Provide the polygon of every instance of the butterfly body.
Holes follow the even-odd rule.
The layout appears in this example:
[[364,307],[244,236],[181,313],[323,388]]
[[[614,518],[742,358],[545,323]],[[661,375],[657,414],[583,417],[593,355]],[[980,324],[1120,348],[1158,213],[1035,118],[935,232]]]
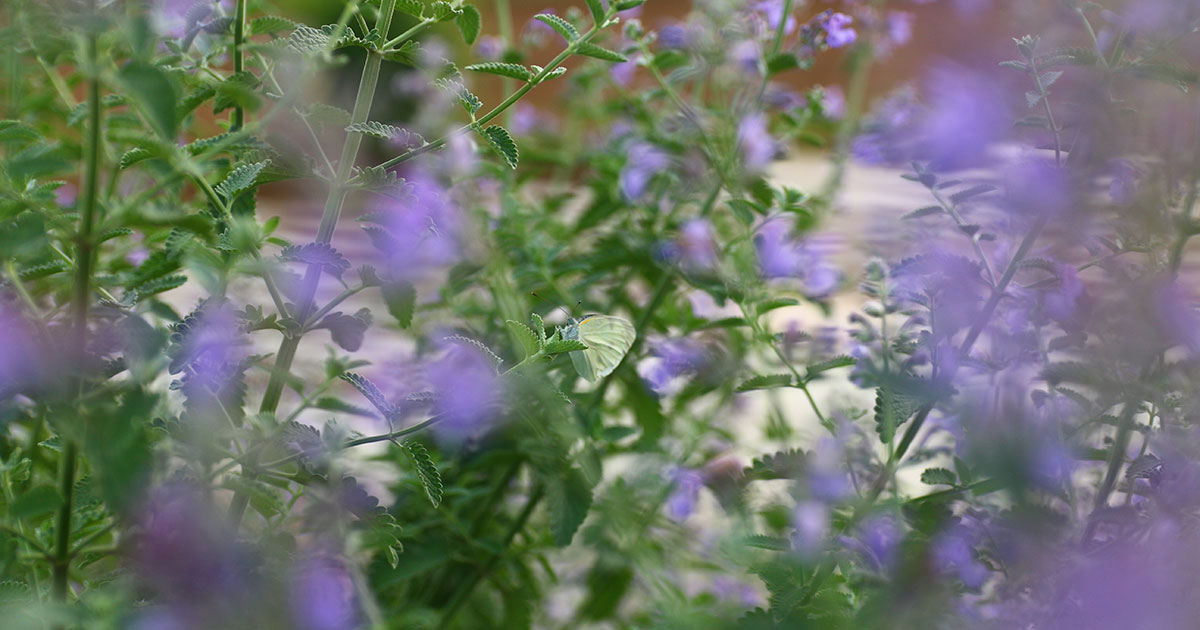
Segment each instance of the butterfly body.
[[624,319],[619,317],[595,314],[590,314],[578,319],[572,319],[562,331],[563,339],[576,339],[589,347],[585,350],[573,351],[569,353],[572,362],[578,373],[585,379],[593,382],[610,374],[620,363],[636,338],[636,332],[634,326]]

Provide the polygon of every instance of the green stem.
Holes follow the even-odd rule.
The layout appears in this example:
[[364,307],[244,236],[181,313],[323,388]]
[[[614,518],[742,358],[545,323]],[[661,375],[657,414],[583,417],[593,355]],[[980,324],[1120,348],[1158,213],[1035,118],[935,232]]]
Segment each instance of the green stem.
[[[587,42],[597,34],[603,26],[602,22],[595,24],[592,28],[570,44],[545,66],[544,69],[501,103],[483,116],[470,123],[466,124],[438,139],[406,152],[379,164],[376,168],[390,168],[423,154],[441,148],[451,139],[478,129],[498,116],[518,101],[541,82],[564,61],[577,50],[580,45]],[[611,17],[612,9],[607,17]]]
[[400,35],[386,42],[381,48],[385,50],[391,49],[397,44],[407,41],[434,23],[435,20],[426,18],[422,20],[412,27]]
[[[317,241],[327,244],[331,241],[348,191],[347,186],[362,140],[362,133],[350,132],[346,137],[336,176],[331,185],[318,230]],[[303,335],[299,333],[283,339],[259,408],[261,413],[274,413],[280,401],[284,385]],[[352,114],[352,123],[362,123],[367,121],[375,94],[383,56],[379,51],[370,51],[365,62]],[[300,301],[295,319],[302,322],[308,319],[315,307],[314,300],[322,271],[320,265],[310,265],[305,277]],[[236,492],[229,509],[230,520],[236,528],[242,520],[250,496],[244,491]],[[383,0],[376,26],[381,34],[386,34],[390,28],[396,0]],[[249,468],[255,464],[251,460]]]
[[[485,562],[467,581],[462,583],[453,595],[438,626],[438,630],[444,630],[449,627],[456,615],[480,581],[489,574],[503,557],[503,553],[492,553]],[[501,547],[506,550],[511,544],[517,533],[522,530],[543,496],[543,487],[539,484],[533,490],[522,511],[510,527],[505,536]]]
[[[246,13],[246,0],[237,0],[236,10],[234,22],[234,30],[231,55],[233,59],[233,70],[235,75],[244,72],[245,66],[244,54],[242,47],[245,37]],[[245,119],[244,108],[239,105],[234,108],[231,120],[231,130],[236,131],[242,128]]]

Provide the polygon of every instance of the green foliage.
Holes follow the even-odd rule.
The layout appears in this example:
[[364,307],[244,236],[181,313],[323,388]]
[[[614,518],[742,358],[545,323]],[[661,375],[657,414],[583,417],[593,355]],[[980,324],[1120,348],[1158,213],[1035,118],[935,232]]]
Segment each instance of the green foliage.
[[519,151],[514,141],[508,131],[502,127],[497,125],[492,125],[483,130],[482,132],[494,150],[503,157],[510,168],[516,169],[519,162]]
[[497,75],[528,82],[534,79],[535,73],[528,68],[522,65],[513,63],[493,62],[485,62],[466,66],[465,69],[471,71]]
[[412,462],[415,471],[428,499],[435,508],[442,502],[443,490],[441,475],[425,447],[415,440],[408,440],[403,443],[403,448]]

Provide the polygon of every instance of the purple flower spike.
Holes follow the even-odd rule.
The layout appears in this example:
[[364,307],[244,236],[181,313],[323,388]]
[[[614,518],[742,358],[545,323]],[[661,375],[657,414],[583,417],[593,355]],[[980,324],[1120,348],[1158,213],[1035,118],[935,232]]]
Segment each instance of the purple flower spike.
[[667,168],[669,161],[667,154],[649,143],[639,141],[631,144],[627,150],[626,163],[619,176],[619,184],[623,195],[626,200],[632,202],[640,198],[645,192],[652,178]]

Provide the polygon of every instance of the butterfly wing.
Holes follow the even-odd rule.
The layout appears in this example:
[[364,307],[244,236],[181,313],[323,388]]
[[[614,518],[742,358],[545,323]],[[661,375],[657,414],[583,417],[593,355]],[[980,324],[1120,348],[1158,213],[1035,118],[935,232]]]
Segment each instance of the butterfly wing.
[[578,323],[578,339],[588,346],[587,350],[570,352],[570,357],[579,374],[588,381],[595,381],[608,375],[617,367],[634,342],[636,335],[633,325],[623,318],[603,315],[589,315]]

